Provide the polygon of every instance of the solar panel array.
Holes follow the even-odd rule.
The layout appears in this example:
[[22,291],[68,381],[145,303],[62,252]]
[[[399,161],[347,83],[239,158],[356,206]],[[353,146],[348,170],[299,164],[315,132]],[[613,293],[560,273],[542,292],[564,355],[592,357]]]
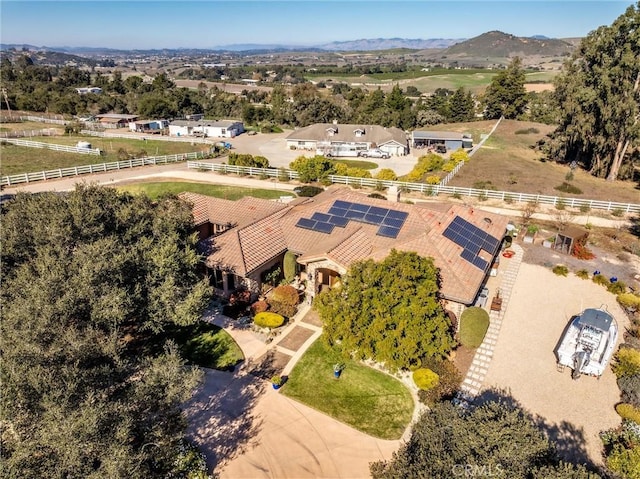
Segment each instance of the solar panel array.
[[478,227],[458,216],[456,216],[443,233],[444,236],[463,248],[463,250],[460,256],[470,263],[484,271],[488,265],[487,261],[478,256],[480,250],[484,250],[493,255],[501,241],[490,235]]
[[328,234],[332,232],[334,227],[346,227],[350,220],[378,226],[377,235],[392,238],[397,237],[409,213],[375,206],[338,200],[337,199],[327,213],[323,213],[315,212],[311,218],[300,218],[295,226]]

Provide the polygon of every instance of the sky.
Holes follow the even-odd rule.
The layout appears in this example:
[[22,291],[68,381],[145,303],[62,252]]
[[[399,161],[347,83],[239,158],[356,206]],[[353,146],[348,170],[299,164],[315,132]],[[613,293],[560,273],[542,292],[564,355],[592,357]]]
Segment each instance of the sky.
[[238,44],[272,44],[311,46],[337,41],[378,38],[470,38],[492,30],[498,30],[518,36],[544,35],[553,38],[583,37],[601,25],[609,25],[635,2],[612,0],[570,1],[514,0],[492,1],[368,0],[210,1],[166,0],[112,1],[0,0],[0,42],[5,43],[55,47],[70,46],[105,47],[125,49],[184,48],[210,48]]

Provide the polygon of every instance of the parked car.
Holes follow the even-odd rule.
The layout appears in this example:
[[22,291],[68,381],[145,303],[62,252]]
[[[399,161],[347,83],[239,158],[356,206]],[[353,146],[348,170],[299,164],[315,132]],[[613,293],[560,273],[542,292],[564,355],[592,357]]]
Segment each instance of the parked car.
[[390,158],[390,157],[389,153],[379,149],[371,149],[359,152],[359,156],[363,157],[380,158],[386,159]]
[[489,292],[488,288],[484,287],[483,287],[478,296],[475,303],[475,306],[478,307],[484,308],[486,305],[488,300]]
[[436,152],[439,153],[446,153],[447,151],[446,145],[440,144],[436,146]]

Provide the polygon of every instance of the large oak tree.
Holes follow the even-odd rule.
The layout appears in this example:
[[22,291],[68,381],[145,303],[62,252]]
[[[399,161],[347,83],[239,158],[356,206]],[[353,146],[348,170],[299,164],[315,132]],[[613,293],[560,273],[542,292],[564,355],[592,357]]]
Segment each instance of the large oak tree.
[[162,347],[157,334],[172,324],[188,324],[197,321],[209,295],[209,288],[196,272],[198,257],[195,250],[190,206],[173,197],[154,202],[143,196],[134,196],[95,186],[80,186],[72,193],[21,194],[2,206],[2,271],[0,349],[2,448],[1,474],[5,477],[92,478],[141,478],[164,477],[174,469],[184,437],[184,421],[179,407],[197,384],[199,371],[186,368],[171,342]]

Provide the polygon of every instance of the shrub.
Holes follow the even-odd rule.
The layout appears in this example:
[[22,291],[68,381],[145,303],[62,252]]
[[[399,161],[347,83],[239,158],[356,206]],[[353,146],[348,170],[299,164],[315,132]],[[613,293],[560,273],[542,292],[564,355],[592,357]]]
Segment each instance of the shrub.
[[623,209],[619,208],[616,208],[611,211],[611,215],[615,217],[621,217],[625,214],[624,213]]
[[619,403],[615,408],[617,413],[624,419],[630,420],[640,425],[640,409],[635,407],[631,404],[625,403]]
[[477,181],[473,183],[473,187],[474,189],[487,190],[496,190],[496,187],[494,186],[490,180],[484,180],[480,181]]
[[467,347],[474,348],[479,347],[482,343],[490,322],[488,313],[483,308],[477,307],[470,307],[465,309],[460,318],[460,343]]
[[294,191],[298,196],[303,197],[311,197],[315,196],[324,191],[323,188],[311,185],[306,185],[299,187],[295,188]]
[[417,387],[421,390],[428,390],[436,387],[439,382],[439,376],[433,371],[429,369],[425,368],[421,368],[413,371],[413,380]]
[[269,307],[268,303],[265,301],[256,301],[258,302],[254,302],[251,306],[251,311],[254,316],[257,314],[267,311]]
[[625,308],[634,311],[640,309],[640,296],[636,294],[632,293],[628,293],[624,293],[618,294],[617,299],[620,304]]
[[594,274],[592,278],[592,281],[597,284],[607,287],[608,287],[610,283],[609,281],[604,275],[600,274]]
[[285,317],[293,317],[297,311],[297,305],[299,301],[299,293],[293,286],[289,285],[275,287],[268,299],[268,303],[271,311],[279,314]]
[[615,281],[617,282],[612,282],[607,286],[607,290],[613,294],[617,295],[622,294],[626,292],[627,288],[625,283],[621,281]]
[[516,135],[531,134],[535,134],[539,133],[539,129],[538,129],[534,127],[530,127],[526,129],[519,129],[514,132]]
[[640,408],[640,375],[636,374],[636,375],[625,376],[618,378],[617,383],[621,393],[621,398],[623,402],[629,403],[638,408]]
[[564,210],[566,207],[566,202],[563,198],[559,198],[556,203],[555,206],[556,210]]
[[381,180],[388,180],[395,181],[397,180],[397,176],[395,172],[391,169],[387,168],[383,168],[376,174],[375,178]]
[[512,204],[514,202],[514,198],[510,195],[505,195],[503,201],[508,204]]
[[590,260],[595,258],[595,254],[582,242],[576,242],[573,247],[571,252],[572,256],[582,260]]
[[555,189],[562,192],[572,194],[582,194],[583,192],[581,189],[565,181],[561,184],[553,188]]
[[254,322],[257,326],[269,328],[276,328],[280,326],[284,323],[284,318],[282,315],[272,312],[266,311],[257,314],[254,318]]
[[573,180],[574,178],[574,174],[573,170],[570,170],[565,176],[565,180],[568,182]]
[[640,351],[626,347],[621,347],[615,355],[615,361],[612,367],[614,372],[618,378],[629,376],[640,375]]
[[290,282],[294,280],[296,273],[296,255],[290,251],[286,251],[283,261],[283,266],[285,281]]
[[588,213],[591,209],[589,205],[586,205],[584,204],[579,207],[579,211],[582,213]]
[[386,198],[384,195],[377,193],[372,193],[367,196],[370,198],[372,198],[386,200]]
[[439,176],[433,175],[432,176],[428,176],[425,181],[428,184],[439,184],[441,180]]
[[478,200],[481,201],[485,201],[489,198],[488,197],[486,193],[487,192],[480,192],[478,195]]
[[462,197],[460,193],[459,192],[455,192],[450,196],[454,199],[461,199]]
[[279,375],[273,375],[271,379],[272,384],[277,385],[275,386],[280,386],[282,385],[284,381],[282,377]]
[[568,274],[568,270],[567,266],[563,265],[557,265],[552,268],[553,273],[559,276],[565,276],[565,278]]
[[452,161],[447,161],[442,167],[442,171],[448,173],[454,170],[457,164],[458,163],[456,163]]
[[589,274],[587,270],[586,269],[582,269],[575,272],[575,274],[576,276],[582,279],[586,279],[585,280],[589,278]]
[[419,400],[423,403],[431,406],[437,402],[443,400],[449,400],[453,398],[459,389],[462,380],[462,376],[456,367],[451,361],[431,358],[422,361],[422,367],[429,369],[439,376],[438,382],[436,386],[430,389],[418,391]]

